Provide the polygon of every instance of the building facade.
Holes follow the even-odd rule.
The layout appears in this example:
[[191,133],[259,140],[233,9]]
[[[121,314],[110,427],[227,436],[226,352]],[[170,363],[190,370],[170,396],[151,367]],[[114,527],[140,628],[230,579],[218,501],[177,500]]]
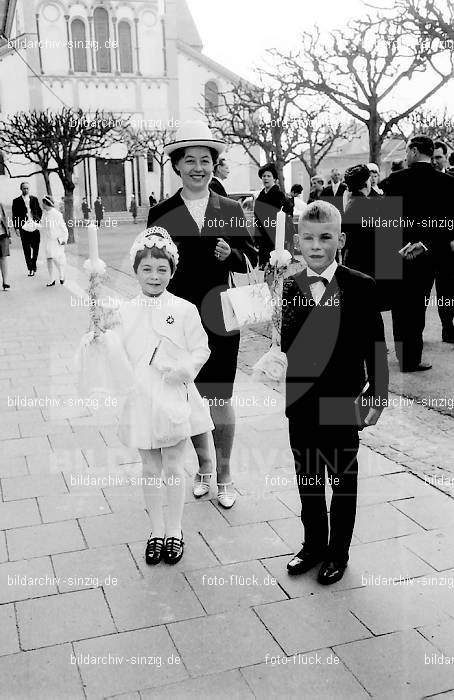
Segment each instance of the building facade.
[[[82,110],[87,117],[97,109],[129,116],[133,126],[150,128],[175,127],[185,119],[200,119],[202,109],[219,110],[219,93],[227,90],[240,77],[205,56],[200,36],[185,0],[0,0],[0,24],[3,36],[0,42],[0,112],[2,119],[18,111],[36,109],[59,109],[64,105]],[[75,175],[76,188],[74,194],[75,212],[79,212],[82,198],[86,196],[91,206],[99,193],[102,197],[106,210],[114,212],[127,211],[133,194],[139,206],[147,206],[150,192],[160,197],[160,170],[149,153],[124,162],[117,149],[113,148],[80,164]],[[231,171],[227,185],[230,191],[248,190],[257,182],[255,169],[240,147],[232,147],[227,154]],[[10,162],[0,160],[0,198],[7,204],[16,194],[21,180],[9,175],[25,177],[35,169],[28,163]],[[180,182],[168,165],[164,179],[165,193],[173,193]],[[44,181],[41,175],[27,177],[38,196],[45,193]],[[51,174],[53,196],[60,198],[64,189],[57,177]]]

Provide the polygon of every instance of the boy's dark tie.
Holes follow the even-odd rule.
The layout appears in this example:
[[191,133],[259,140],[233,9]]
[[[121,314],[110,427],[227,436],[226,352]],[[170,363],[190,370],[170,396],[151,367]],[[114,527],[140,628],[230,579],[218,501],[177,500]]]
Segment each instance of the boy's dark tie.
[[319,276],[308,276],[308,280],[309,284],[313,284],[318,282],[322,282],[326,288],[327,284],[328,286],[328,281],[326,278]]

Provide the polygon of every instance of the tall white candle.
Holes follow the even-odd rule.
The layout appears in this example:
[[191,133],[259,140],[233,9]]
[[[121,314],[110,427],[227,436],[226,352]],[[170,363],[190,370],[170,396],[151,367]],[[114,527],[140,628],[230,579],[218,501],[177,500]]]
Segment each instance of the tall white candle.
[[276,219],[276,228],[275,247],[276,251],[281,252],[284,250],[285,234],[285,230],[286,214],[282,211],[278,211]]
[[96,224],[92,223],[87,226],[88,239],[89,253],[89,257],[90,261],[94,263],[99,260],[98,247],[97,229]]

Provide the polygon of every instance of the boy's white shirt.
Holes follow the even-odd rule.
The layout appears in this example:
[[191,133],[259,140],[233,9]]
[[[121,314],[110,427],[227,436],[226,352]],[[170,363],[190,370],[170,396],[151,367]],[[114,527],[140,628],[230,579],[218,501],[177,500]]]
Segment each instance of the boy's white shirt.
[[332,281],[338,266],[336,259],[321,273],[312,270],[308,265],[307,270],[307,275],[309,284],[311,289],[311,293],[317,306],[324,294],[326,288],[323,282],[318,281],[314,283],[311,283],[310,278],[312,276],[323,277],[328,280],[328,284]]

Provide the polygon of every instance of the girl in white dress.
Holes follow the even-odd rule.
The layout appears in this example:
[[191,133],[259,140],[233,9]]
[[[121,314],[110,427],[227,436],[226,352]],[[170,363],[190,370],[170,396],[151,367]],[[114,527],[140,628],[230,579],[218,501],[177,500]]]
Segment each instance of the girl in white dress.
[[47,260],[47,264],[49,276],[49,281],[46,286],[50,287],[55,285],[54,264],[56,265],[59,275],[60,284],[64,284],[65,278],[66,259],[64,247],[68,239],[68,231],[62,213],[55,208],[54,201],[50,195],[46,195],[43,199],[43,205],[44,213],[40,223],[38,224],[41,234],[41,246],[44,246],[44,253]]
[[[115,330],[130,364],[133,376],[133,387],[126,400],[120,421],[120,439],[126,446],[139,449],[143,465],[143,489],[152,527],[145,554],[147,564],[156,564],[163,558],[172,565],[181,559],[184,545],[181,524],[185,495],[184,453],[189,437],[214,429],[209,409],[203,401],[194,383],[194,379],[209,357],[208,340],[195,305],[170,293],[166,289],[178,263],[177,248],[166,231],[159,227],[153,227],[139,234],[131,247],[130,258],[143,293],[120,307],[120,324]],[[167,499],[166,523],[163,511],[163,476],[166,483]]]

